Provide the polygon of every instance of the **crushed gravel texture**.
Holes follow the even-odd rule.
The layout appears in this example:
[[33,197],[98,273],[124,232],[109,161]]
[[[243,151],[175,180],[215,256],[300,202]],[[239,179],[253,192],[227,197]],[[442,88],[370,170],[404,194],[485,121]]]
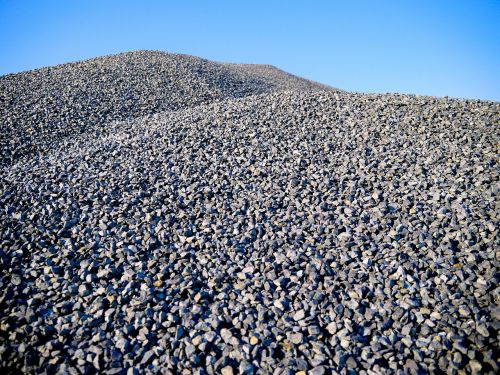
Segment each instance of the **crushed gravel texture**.
[[230,64],[218,63],[191,56],[148,51],[136,51],[39,69],[33,71],[0,77],[0,152],[2,164],[11,164],[23,156],[33,156],[51,149],[50,141],[58,141],[63,137],[72,137],[97,125],[102,125],[113,120],[124,120],[169,110],[176,110],[227,98],[235,98],[281,90],[323,90],[329,87],[288,74],[271,66]]
[[[22,125],[3,119],[2,127],[11,138],[2,139],[2,150],[11,157],[0,169],[0,343],[1,367],[7,372],[84,374],[89,373],[128,374],[156,373],[211,374],[349,374],[498,373],[500,314],[498,212],[500,103],[390,94],[383,95],[346,93],[298,79],[268,66],[232,66],[184,56],[139,52],[50,68],[71,72],[44,80],[45,87],[64,83],[71,118],[94,116],[98,119],[81,127],[71,120],[57,121],[56,106],[48,108],[31,143],[38,148],[17,158],[13,147],[23,147],[24,132],[30,122],[20,107],[40,111],[36,104],[48,99],[46,88],[29,92],[34,101],[10,103],[24,83],[41,71],[22,73],[16,83],[1,77],[2,112]],[[120,114],[119,98],[110,91],[100,94],[102,71],[112,70],[106,91],[123,81],[142,96],[130,102],[130,113]],[[171,91],[143,89],[133,82],[147,73],[159,83],[161,70],[145,71],[157,63],[172,77]],[[95,109],[78,107],[83,99],[69,88],[73,84],[96,89],[87,95],[105,98]],[[216,83],[208,101],[196,79]],[[206,68],[188,84],[181,79],[199,74],[186,62],[200,64]],[[233,74],[247,77],[251,84],[235,83]],[[159,103],[139,116],[143,103]],[[102,114],[99,108],[108,108],[114,115]],[[231,84],[217,82],[228,75]]]

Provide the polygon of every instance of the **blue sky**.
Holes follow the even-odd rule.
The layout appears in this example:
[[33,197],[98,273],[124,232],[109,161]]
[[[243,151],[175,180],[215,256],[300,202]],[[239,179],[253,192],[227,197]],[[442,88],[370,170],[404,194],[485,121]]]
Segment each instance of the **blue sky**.
[[444,96],[500,100],[500,0],[414,1],[346,1],[280,1],[276,0],[258,1],[129,1],[125,0],[43,1],[0,0],[0,75],[118,52],[142,49],[150,49],[191,54],[217,61],[256,63],[268,63],[295,74],[347,90],[366,92],[398,92]]

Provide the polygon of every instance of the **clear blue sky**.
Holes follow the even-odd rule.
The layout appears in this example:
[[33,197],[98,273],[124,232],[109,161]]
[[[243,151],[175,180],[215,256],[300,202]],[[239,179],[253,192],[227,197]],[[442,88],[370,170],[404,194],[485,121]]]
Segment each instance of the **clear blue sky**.
[[425,0],[321,1],[253,0],[243,1],[132,1],[122,0],[42,1],[0,0],[0,75],[97,56],[132,50],[149,49],[186,53],[218,61],[272,64],[292,73],[347,90],[366,92],[396,92],[500,100],[500,0],[429,1]]

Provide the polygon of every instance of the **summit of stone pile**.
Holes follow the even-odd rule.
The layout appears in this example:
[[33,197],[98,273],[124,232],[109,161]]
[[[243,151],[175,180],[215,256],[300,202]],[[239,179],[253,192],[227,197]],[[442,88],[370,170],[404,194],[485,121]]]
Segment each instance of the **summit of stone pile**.
[[24,155],[42,151],[38,144],[54,137],[71,136],[85,131],[90,127],[116,120],[121,120],[190,107],[228,98],[234,98],[285,90],[321,90],[329,87],[294,76],[269,65],[218,63],[192,56],[154,51],[137,51],[101,57],[13,74],[0,77],[0,116],[2,120],[2,163]]

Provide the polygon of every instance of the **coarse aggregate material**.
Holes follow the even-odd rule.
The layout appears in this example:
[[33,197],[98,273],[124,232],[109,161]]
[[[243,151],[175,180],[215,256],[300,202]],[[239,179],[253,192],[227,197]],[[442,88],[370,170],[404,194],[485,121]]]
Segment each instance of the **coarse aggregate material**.
[[301,90],[317,90],[329,87],[294,76],[268,65],[218,63],[192,56],[152,51],[137,51],[107,56],[0,77],[0,162],[4,165],[19,161],[21,157],[37,155],[51,149],[51,142],[86,132],[92,127],[116,120],[123,120],[169,110],[176,110],[227,98],[234,98],[286,89]]
[[[112,56],[0,78],[2,159],[0,170],[0,366],[5,373],[210,374],[351,374],[498,373],[500,313],[498,216],[500,103],[394,94],[348,93],[294,77],[269,66],[221,64],[186,56],[144,51]],[[136,92],[125,107],[118,97],[128,90]],[[171,78],[166,87],[151,89],[164,80],[162,73]],[[93,98],[95,106],[85,107],[84,98]],[[155,85],[139,86],[145,76]]]

